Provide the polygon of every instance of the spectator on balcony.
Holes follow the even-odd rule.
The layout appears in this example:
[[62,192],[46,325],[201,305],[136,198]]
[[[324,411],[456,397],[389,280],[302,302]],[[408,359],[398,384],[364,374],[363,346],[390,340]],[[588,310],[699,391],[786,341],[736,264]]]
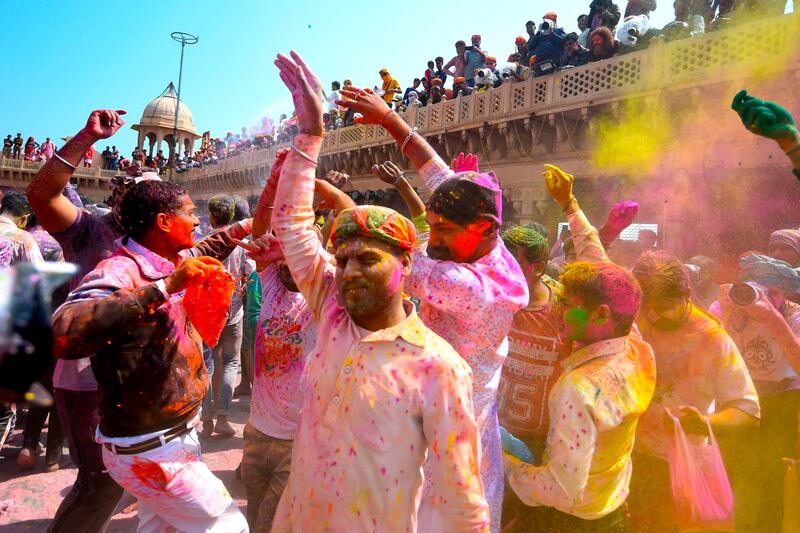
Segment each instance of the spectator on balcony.
[[455,78],[453,89],[453,98],[457,98],[461,95],[467,96],[471,94],[472,88],[467,84],[466,80],[463,76]]
[[[345,127],[350,126],[353,124],[354,117],[355,113],[351,110],[347,109],[344,114],[343,121]],[[346,90],[346,88],[352,87],[352,81],[349,79],[343,79],[343,86]]]
[[438,77],[432,80],[430,95],[428,102],[432,104],[436,104],[447,99],[443,86],[442,82]]
[[343,127],[344,123],[341,117],[341,111],[338,109],[334,109],[329,112],[330,116],[331,129],[337,129]]
[[91,168],[93,162],[94,150],[92,146],[89,146],[85,152],[83,156],[83,168]]
[[592,31],[590,35],[590,55],[589,62],[601,61],[613,57],[616,52],[616,44],[611,30],[607,27],[601,26]]
[[716,22],[730,18],[736,6],[735,0],[698,0],[698,13],[703,15],[706,26],[710,26],[712,22]]
[[[158,150],[155,160],[156,165],[160,174],[167,162],[167,159],[162,150]],[[114,166],[113,170],[116,170],[116,162],[112,159]],[[114,146],[114,152],[116,149]]]
[[[535,59],[533,66],[535,76],[552,73],[558,67],[558,63],[564,50],[564,45],[563,43],[565,35],[564,30],[557,26],[557,14],[553,12],[549,12],[544,15],[542,23],[533,40],[531,54]],[[552,62],[548,69],[547,62]]]
[[382,97],[387,106],[391,108],[395,97],[395,95],[401,95],[401,90],[399,82],[390,75],[388,69],[384,68],[379,71],[382,82],[381,92],[379,93]]
[[419,96],[419,100],[422,106],[427,105],[428,100],[430,96],[431,88],[431,83],[429,78],[423,77],[421,80],[421,88],[417,91]]
[[333,81],[331,85],[331,93],[324,95],[328,105],[328,111],[330,111],[339,108],[336,104],[336,100],[341,98],[341,92],[340,94],[341,84],[337,81]]
[[520,57],[519,61],[528,65],[529,59],[532,55],[532,51],[530,54],[528,51],[527,44],[527,40],[522,36],[518,36],[515,38],[516,54]]
[[530,74],[530,68],[522,64],[522,56],[518,53],[513,53],[508,58],[508,63],[501,70],[501,77],[503,81],[522,81],[528,79]]
[[404,93],[402,100],[404,105],[408,107],[409,101],[409,93],[416,93],[417,97],[419,96],[419,89],[422,81],[418,78],[414,78],[412,83],[412,87],[407,87]]
[[591,30],[594,30],[600,27],[607,27],[613,32],[621,17],[619,7],[610,0],[592,0],[590,7],[590,11],[588,16]]
[[486,53],[480,48],[481,44],[481,36],[478,34],[471,35],[472,46],[467,47],[465,54],[466,63],[464,76],[469,87],[475,87],[475,82],[474,77],[477,70],[484,68],[485,64]]
[[[442,82],[442,84],[445,84],[447,79],[447,75],[444,69],[444,60],[442,56],[437,56],[435,59],[435,69],[434,76],[439,78]],[[430,78],[431,80],[434,78]]]
[[111,170],[117,170],[119,166],[120,155],[118,150],[116,146],[112,146],[110,164],[111,162]]
[[463,77],[465,69],[466,61],[465,52],[466,54],[466,43],[462,40],[455,42],[456,54],[443,68],[446,74],[454,78]]
[[9,133],[5,139],[4,138],[2,153],[3,157],[9,158],[11,157],[13,144],[14,142],[10,134]]
[[536,24],[530,20],[526,22],[526,32],[528,36],[528,40],[526,42],[526,51],[531,51],[533,47],[533,41],[536,34]]
[[427,67],[425,71],[424,72],[423,78],[427,78],[430,79],[434,76],[435,68],[435,64],[433,60],[429,60],[427,63]]
[[486,67],[492,74],[494,82],[493,83],[493,87],[499,87],[502,83],[503,79],[502,78],[501,73],[497,68],[497,59],[493,56],[486,56]]
[[617,54],[623,54],[638,51],[648,48],[653,38],[660,34],[660,31],[651,26],[649,17],[646,15],[638,15],[626,17],[623,23],[618,26],[616,31],[617,49]]
[[573,32],[564,37],[564,53],[559,62],[561,70],[563,69],[582,66],[588,63],[590,58],[590,51],[579,44],[579,37],[577,33]]
[[17,133],[17,134],[13,141],[13,158],[17,159],[21,158],[22,147],[24,142],[21,133]]
[[109,146],[106,146],[106,147],[101,154],[103,161],[103,170],[110,170],[111,151]]
[[45,142],[41,145],[40,149],[43,157],[45,160],[49,160],[53,155],[56,149],[54,143],[47,137]]
[[35,141],[34,137],[30,136],[27,140],[25,144],[24,153],[24,159],[28,161],[34,161],[34,156],[36,149],[39,145]]
[[675,0],[674,5],[675,20],[669,23],[661,30],[661,34],[666,41],[671,41],[691,37],[705,33],[705,20],[703,16],[697,13],[692,13],[692,4],[691,0]]
[[422,107],[423,105],[420,99],[419,95],[416,91],[412,91],[408,96],[408,101],[405,105],[406,109],[410,109],[416,107]]
[[656,0],[628,0],[625,11],[624,17],[644,15],[650,17],[651,12],[656,10],[657,6]]
[[579,36],[578,43],[585,48],[588,48],[588,39],[591,29],[588,15],[584,14],[580,14],[577,19],[577,23],[579,31]]

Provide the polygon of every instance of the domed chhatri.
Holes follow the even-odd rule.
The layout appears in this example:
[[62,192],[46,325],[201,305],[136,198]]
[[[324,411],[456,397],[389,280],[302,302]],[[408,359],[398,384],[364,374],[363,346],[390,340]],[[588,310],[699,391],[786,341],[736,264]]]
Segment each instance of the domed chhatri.
[[[149,156],[154,156],[161,147],[161,142],[166,142],[171,159],[173,155],[173,130],[175,122],[175,111],[178,100],[174,85],[171,81],[164,91],[146,106],[138,123],[130,126],[139,133],[137,145],[139,149],[145,148]],[[202,136],[197,134],[191,111],[184,101],[180,101],[178,113],[178,139],[183,151],[193,152],[194,142]]]

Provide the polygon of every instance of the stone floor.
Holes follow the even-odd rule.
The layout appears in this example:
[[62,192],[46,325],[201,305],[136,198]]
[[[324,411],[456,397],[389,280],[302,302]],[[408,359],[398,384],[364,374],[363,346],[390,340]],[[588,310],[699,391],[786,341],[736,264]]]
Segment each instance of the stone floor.
[[[16,465],[16,457],[22,442],[21,430],[15,430],[11,442],[6,444],[0,453],[0,529],[3,533],[34,532],[45,532],[62,499],[72,486],[77,471],[70,461],[66,445],[60,470],[50,473],[44,473],[44,456],[40,454],[35,470],[20,472]],[[249,396],[235,397],[228,419],[238,433],[232,437],[214,436],[202,442],[204,459],[211,469],[224,483],[244,513],[246,504],[244,485],[235,477],[235,470],[241,460],[243,444],[242,432],[249,413]],[[108,531],[112,533],[126,533],[135,532],[138,523],[135,511],[125,514],[124,509],[136,500],[125,492],[117,508]],[[47,427],[40,440],[45,444]]]

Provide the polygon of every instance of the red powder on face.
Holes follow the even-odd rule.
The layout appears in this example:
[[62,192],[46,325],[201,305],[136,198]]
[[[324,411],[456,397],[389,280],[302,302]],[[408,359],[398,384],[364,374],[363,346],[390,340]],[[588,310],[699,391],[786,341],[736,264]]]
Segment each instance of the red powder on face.
[[468,229],[461,232],[453,239],[451,247],[453,254],[453,259],[457,262],[464,262],[468,259],[474,256],[478,247],[483,239],[480,234],[474,231]]
[[168,479],[167,475],[161,467],[157,463],[151,462],[147,462],[136,459],[134,463],[131,467],[131,471],[141,483],[155,490],[161,491],[165,489],[170,480]]

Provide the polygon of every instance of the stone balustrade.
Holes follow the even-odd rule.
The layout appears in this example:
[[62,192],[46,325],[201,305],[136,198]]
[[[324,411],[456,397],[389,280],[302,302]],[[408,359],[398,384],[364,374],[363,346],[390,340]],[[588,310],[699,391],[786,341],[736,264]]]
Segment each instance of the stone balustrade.
[[[753,21],[733,28],[668,43],[655,42],[650,48],[549,75],[513,83],[504,83],[501,87],[401,113],[404,119],[418,130],[446,160],[461,151],[478,154],[483,166],[502,170],[503,186],[513,188],[527,176],[532,162],[568,160],[584,174],[599,176],[587,161],[593,142],[592,119],[597,116],[617,117],[624,101],[671,97],[673,107],[689,101],[700,92],[715,91],[714,85],[733,80],[742,80],[742,85],[756,74],[763,78],[775,70],[788,71],[797,82],[800,63],[796,54],[792,59],[787,51],[797,48],[800,16],[795,15]],[[373,125],[357,125],[327,132],[318,165],[320,174],[333,169],[349,172],[355,188],[363,190],[386,187],[369,175],[372,164],[390,159],[401,164],[405,161],[396,144],[382,127]],[[200,199],[221,192],[256,194],[268,173],[278,146],[249,151],[204,167],[191,169],[173,177]],[[37,163],[3,160],[0,164],[1,185],[24,186],[38,167]],[[78,181],[99,189],[112,173],[95,169],[79,169],[76,173]],[[539,193],[512,191],[509,195],[519,197],[527,213],[541,200]]]
[[[44,162],[23,160],[4,157],[0,157],[0,186],[19,188],[25,188],[39,169],[43,166]],[[102,169],[98,166],[87,168],[80,166],[73,173],[73,183],[77,183],[81,192],[97,200],[101,200],[108,195],[108,182],[117,172]]]
[[[543,129],[550,129],[557,142],[563,142],[568,132],[556,119],[566,114],[577,123],[587,123],[593,110],[608,107],[615,113],[621,100],[653,97],[663,90],[693,89],[725,80],[750,77],[756,69],[763,76],[772,68],[787,68],[785,64],[774,64],[774,56],[797,46],[798,14],[757,21],[733,28],[664,44],[657,41],[647,49],[516,83],[505,83],[497,88],[401,113],[405,121],[430,140],[443,155],[451,155],[456,146],[475,153],[484,151],[492,133],[499,133],[499,141],[506,146],[500,155],[516,157],[536,154],[536,145],[545,138]],[[340,169],[349,171],[357,178],[368,173],[372,164],[379,159],[400,158],[392,139],[382,127],[374,125],[356,125],[327,132],[322,146],[320,170]],[[269,168],[277,146],[225,159],[216,165],[190,170],[179,175],[177,180],[191,182],[215,176]],[[518,120],[520,128],[512,129],[507,125]],[[468,135],[473,129],[478,135]]]

